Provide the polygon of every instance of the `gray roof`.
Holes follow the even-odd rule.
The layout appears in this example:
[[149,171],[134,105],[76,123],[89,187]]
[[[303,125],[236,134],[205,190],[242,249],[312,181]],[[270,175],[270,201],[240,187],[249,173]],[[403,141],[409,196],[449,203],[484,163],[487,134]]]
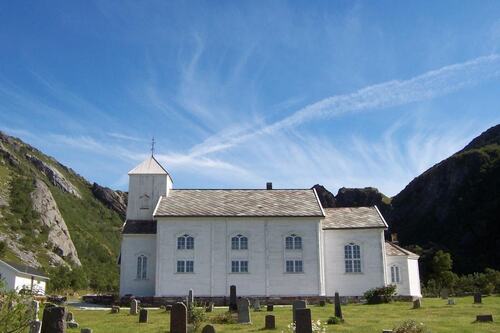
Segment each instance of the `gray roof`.
[[157,221],[155,220],[126,220],[126,221],[123,227],[122,233],[125,234],[156,234],[157,232]]
[[21,264],[10,262],[11,261],[0,260],[0,262],[2,262],[6,265],[11,267],[12,268],[18,273],[19,273],[36,276],[46,279],[49,279],[47,275],[43,272],[35,268]]
[[161,174],[168,175],[168,173],[155,158],[154,156],[151,156],[138,165],[127,174],[131,175],[138,174],[144,175],[142,174],[154,174],[156,175]]
[[416,258],[420,258],[419,257],[418,255],[403,248],[391,242],[385,242],[385,247],[386,255],[389,256],[407,256]]
[[375,205],[371,207],[354,207],[332,208],[328,208],[324,209],[325,213],[325,217],[322,223],[322,229],[346,229],[369,228],[387,228],[387,224],[378,210]]
[[220,189],[194,190],[176,189],[171,190],[168,197],[162,197],[154,213],[154,217],[201,217],[214,216],[237,217],[253,216],[266,217],[323,217],[323,211],[315,191],[311,189],[275,189],[271,190],[257,189]]

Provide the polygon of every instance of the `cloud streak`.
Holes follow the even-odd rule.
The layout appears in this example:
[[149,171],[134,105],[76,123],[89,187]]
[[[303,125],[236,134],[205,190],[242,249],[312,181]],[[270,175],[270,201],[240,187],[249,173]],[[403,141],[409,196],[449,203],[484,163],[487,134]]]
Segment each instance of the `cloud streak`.
[[225,150],[243,143],[260,135],[271,134],[285,129],[292,128],[309,121],[320,119],[327,119],[347,114],[398,106],[431,99],[461,90],[491,79],[500,76],[500,54],[495,54],[487,56],[479,57],[466,62],[445,66],[436,70],[430,71],[407,80],[394,80],[366,87],[353,93],[333,96],[309,105],[299,110],[287,117],[274,123],[256,128],[236,136],[216,135],[210,137],[203,142],[193,147],[189,154],[193,156],[202,156]]

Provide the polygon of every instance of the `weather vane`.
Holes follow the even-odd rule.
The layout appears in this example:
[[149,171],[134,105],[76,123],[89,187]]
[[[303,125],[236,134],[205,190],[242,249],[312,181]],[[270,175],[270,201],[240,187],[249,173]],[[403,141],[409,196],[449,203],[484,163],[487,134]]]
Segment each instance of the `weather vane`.
[[155,142],[154,136],[153,136],[151,144],[151,156],[155,155],[154,154],[154,150]]

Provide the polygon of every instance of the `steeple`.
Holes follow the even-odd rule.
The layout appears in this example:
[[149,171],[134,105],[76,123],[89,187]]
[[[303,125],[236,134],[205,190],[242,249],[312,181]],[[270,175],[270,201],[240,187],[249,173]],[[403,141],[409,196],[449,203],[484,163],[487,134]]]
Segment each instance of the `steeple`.
[[128,174],[130,175],[139,174],[148,174],[167,175],[169,174],[161,165],[152,154],[150,157],[149,157],[130,171]]

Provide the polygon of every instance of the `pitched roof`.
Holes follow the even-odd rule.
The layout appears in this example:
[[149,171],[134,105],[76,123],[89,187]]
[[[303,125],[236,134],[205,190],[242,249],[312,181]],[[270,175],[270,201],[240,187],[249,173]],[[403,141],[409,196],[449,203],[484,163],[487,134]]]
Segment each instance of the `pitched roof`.
[[386,255],[389,256],[407,256],[416,258],[420,258],[419,257],[418,255],[403,248],[391,242],[386,241],[385,243],[385,247]]
[[24,265],[11,262],[10,261],[0,260],[0,263],[4,263],[5,265],[9,266],[15,270],[18,273],[37,276],[45,279],[49,279],[47,275],[43,272],[42,271],[35,268]]
[[131,170],[128,174],[130,175],[137,174],[163,174],[168,175],[168,173],[154,157],[155,156],[151,156],[144,161]]
[[325,217],[322,223],[322,229],[346,229],[369,228],[387,228],[387,224],[375,205],[371,207],[354,207],[328,208],[324,209],[325,213]]
[[156,234],[157,230],[157,222],[155,219],[154,221],[148,220],[126,220],[126,221],[123,227],[122,234]]
[[201,217],[210,216],[242,217],[246,216],[275,217],[283,216],[310,217],[323,217],[323,211],[316,194],[313,189],[276,189],[271,190],[257,189],[225,189],[193,190],[175,189],[170,191],[169,197],[161,197],[158,205],[154,213],[154,217],[192,217],[197,216]]

